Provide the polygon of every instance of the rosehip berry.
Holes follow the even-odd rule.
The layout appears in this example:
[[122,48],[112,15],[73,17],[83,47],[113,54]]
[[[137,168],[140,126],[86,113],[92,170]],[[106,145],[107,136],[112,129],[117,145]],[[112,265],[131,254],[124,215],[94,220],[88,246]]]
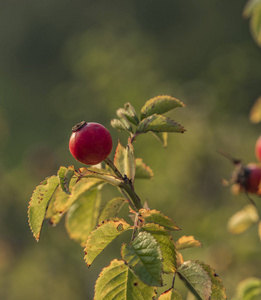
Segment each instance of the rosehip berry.
[[261,137],[260,135],[256,142],[255,149],[255,153],[258,160],[261,161]]
[[234,177],[234,183],[239,185],[240,189],[245,191],[249,193],[258,194],[256,195],[261,195],[261,185],[260,187],[261,179],[261,168],[259,165],[251,163],[245,166],[240,166],[240,168],[235,172]]
[[112,140],[111,136],[109,132],[105,127],[100,124],[96,123],[87,123],[84,121],[77,124],[72,128],[72,134],[70,138],[69,144],[69,148],[71,153],[75,159],[85,164],[90,165],[94,165],[99,163],[108,157],[111,152],[112,148]]

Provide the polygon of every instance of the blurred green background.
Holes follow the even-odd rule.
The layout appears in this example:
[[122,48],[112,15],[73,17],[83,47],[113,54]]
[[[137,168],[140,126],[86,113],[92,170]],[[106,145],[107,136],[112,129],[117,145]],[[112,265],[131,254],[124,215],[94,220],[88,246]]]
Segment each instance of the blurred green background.
[[[147,199],[151,207],[160,210],[175,220],[182,231],[174,235],[194,235],[205,247],[184,251],[184,259],[201,259],[212,265],[223,280],[229,299],[240,280],[250,276],[261,276],[260,247],[256,228],[252,228],[240,236],[234,236],[227,232],[227,222],[230,216],[246,204],[245,195],[233,196],[229,189],[222,186],[222,178],[229,178],[233,166],[215,151],[223,150],[247,162],[255,161],[254,144],[260,133],[260,126],[249,123],[249,110],[261,92],[261,50],[253,41],[249,31],[249,22],[242,17],[245,0],[230,1],[224,0],[176,0],[90,1],[73,0],[29,1],[1,1],[0,9],[0,188],[0,299],[13,300],[36,299],[92,299],[94,283],[102,267],[109,264],[110,258],[119,257],[119,246],[123,240],[117,240],[88,270],[84,262],[82,248],[68,237],[62,222],[55,229],[45,224],[40,242],[36,243],[30,231],[27,221],[27,206],[33,190],[45,177],[56,173],[59,166],[79,165],[71,156],[67,147],[72,125],[82,120],[100,122],[111,130],[115,147],[119,137],[124,144],[127,136],[110,128],[110,119],[115,118],[115,110],[130,101],[138,111],[149,98],[162,94],[167,94],[182,100],[188,107],[172,111],[171,116],[187,128],[186,134],[170,134],[168,148],[164,149],[151,135],[139,137],[135,145],[137,157],[141,157],[155,172],[154,182],[136,181],[137,192],[143,200]],[[119,194],[111,188],[107,188],[104,200]],[[185,291],[183,285],[177,282],[177,287]],[[257,203],[261,211],[260,199]]]

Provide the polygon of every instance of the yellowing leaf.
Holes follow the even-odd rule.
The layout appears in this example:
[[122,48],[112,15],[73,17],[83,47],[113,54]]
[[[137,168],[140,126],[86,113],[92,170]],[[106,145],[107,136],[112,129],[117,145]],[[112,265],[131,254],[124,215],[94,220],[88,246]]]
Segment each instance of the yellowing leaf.
[[195,240],[193,236],[183,236],[178,239],[179,240],[175,243],[176,245],[176,249],[179,250],[180,250],[193,247],[201,247],[202,245],[201,241]]
[[102,210],[100,215],[99,218],[99,223],[103,222],[101,221],[109,220],[109,219],[117,217],[118,214],[124,203],[127,203],[127,200],[124,198],[120,197],[116,197],[108,201],[105,206]]
[[135,158],[136,170],[135,175],[135,179],[152,179],[154,175],[153,171],[152,170],[149,166],[145,164],[141,158],[137,158],[136,160]]
[[74,167],[72,166],[67,167],[69,168],[64,167],[60,167],[57,174],[60,182],[60,185],[62,189],[65,193],[70,194],[69,188],[70,182],[75,172]]
[[162,294],[160,296],[158,300],[181,300],[183,299],[179,291],[175,289],[171,288],[170,289],[166,291]]
[[228,224],[228,231],[234,234],[239,234],[247,230],[249,227],[258,222],[259,218],[256,208],[252,205],[250,204],[246,206],[241,210],[236,213],[229,219]]

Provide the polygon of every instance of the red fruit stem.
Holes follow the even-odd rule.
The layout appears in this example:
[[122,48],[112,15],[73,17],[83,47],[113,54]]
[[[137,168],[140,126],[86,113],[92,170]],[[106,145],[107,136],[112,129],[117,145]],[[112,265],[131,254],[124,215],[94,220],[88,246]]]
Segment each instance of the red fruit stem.
[[124,183],[120,188],[126,192],[128,194],[132,201],[137,211],[138,210],[142,208],[143,208],[140,198],[139,198],[134,189],[133,186],[132,182],[130,180],[126,180],[114,164],[110,159],[108,156],[104,161],[113,171],[117,177],[118,177],[124,181]]

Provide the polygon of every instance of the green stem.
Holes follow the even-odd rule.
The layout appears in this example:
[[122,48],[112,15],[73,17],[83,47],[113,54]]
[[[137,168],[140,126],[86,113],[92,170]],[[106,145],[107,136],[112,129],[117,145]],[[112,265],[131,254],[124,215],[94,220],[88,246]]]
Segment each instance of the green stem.
[[127,193],[132,201],[137,211],[143,207],[140,199],[136,193],[133,187],[133,185],[131,181],[125,178],[124,177],[117,168],[114,164],[110,159],[108,156],[104,161],[113,171],[117,177],[118,177],[124,181],[124,183],[119,186],[119,187]]

